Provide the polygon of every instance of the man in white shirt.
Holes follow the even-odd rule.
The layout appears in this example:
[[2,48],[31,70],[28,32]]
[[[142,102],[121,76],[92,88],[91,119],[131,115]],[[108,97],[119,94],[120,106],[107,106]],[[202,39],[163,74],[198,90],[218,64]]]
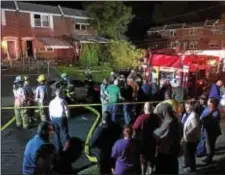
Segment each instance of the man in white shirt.
[[[50,102],[49,107],[49,115],[55,130],[57,136],[57,140],[60,151],[64,145],[68,142],[70,138],[68,130],[68,124],[69,112],[68,107],[66,102],[62,97],[62,93],[59,89],[55,91],[56,97]],[[62,141],[61,143],[60,135],[60,131],[62,135]]]

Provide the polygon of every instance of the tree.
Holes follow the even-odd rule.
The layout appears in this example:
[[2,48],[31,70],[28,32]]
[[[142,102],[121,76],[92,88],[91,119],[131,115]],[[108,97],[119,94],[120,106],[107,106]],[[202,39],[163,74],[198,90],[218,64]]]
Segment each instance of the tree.
[[132,8],[125,6],[123,2],[119,1],[98,1],[94,2],[88,2],[84,4],[85,8],[85,9],[90,16],[95,19],[90,21],[94,29],[96,29],[99,34],[106,37],[113,39],[120,39],[127,30],[129,24],[133,18],[132,12]]
[[109,52],[111,55],[111,64],[113,68],[117,69],[121,69],[131,67],[135,67],[139,65],[139,58],[143,57],[144,53],[144,50],[139,49],[135,49],[137,48],[129,42],[125,40],[118,40],[116,41],[110,41],[108,45]]

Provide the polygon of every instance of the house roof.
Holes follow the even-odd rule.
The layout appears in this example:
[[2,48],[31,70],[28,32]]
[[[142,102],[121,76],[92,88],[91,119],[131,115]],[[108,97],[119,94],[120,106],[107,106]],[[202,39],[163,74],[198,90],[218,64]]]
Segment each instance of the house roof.
[[75,23],[87,23],[91,22],[87,19],[81,19],[75,18],[74,22],[75,20]]
[[84,10],[83,10],[68,8],[62,7],[62,9],[65,15],[75,16],[84,17],[88,17],[87,11],[86,13]]
[[163,30],[165,26],[155,26],[157,27],[152,27],[148,30],[151,31]]
[[206,20],[205,25],[214,25],[214,23],[218,20]]
[[20,10],[28,11],[41,12],[46,13],[61,14],[59,8],[56,6],[43,5],[39,4],[31,3],[21,2],[17,1],[17,3],[19,7]]
[[89,35],[76,35],[73,37],[76,41],[77,40],[81,42],[94,42],[103,43],[107,43],[108,41],[108,39],[102,38],[104,37]]
[[4,9],[11,9],[16,10],[16,9],[15,5],[13,1],[1,1],[1,8]]
[[58,38],[42,37],[38,38],[38,40],[45,46],[50,48],[61,49],[68,48],[72,48],[72,45],[66,41]]
[[167,25],[166,24],[165,29],[178,29],[183,27],[184,23],[179,23],[177,24],[173,24]]
[[185,24],[184,28],[198,27],[204,27],[205,22],[195,22],[193,23]]
[[[61,15],[62,15],[60,10],[58,6],[45,5],[32,3],[16,1],[17,5],[18,3],[19,10],[35,12],[48,13],[56,14]],[[61,7],[63,11],[64,15],[74,16],[75,18],[78,17],[89,17],[87,13],[83,10],[69,8]],[[1,8],[4,9],[9,9],[16,10],[16,7],[14,1],[1,1]]]
[[211,26],[218,20],[207,20],[203,22],[184,23],[171,24],[162,26],[151,27],[148,31],[148,32],[162,30],[176,29],[183,28],[199,27],[204,27],[208,28],[206,27]]

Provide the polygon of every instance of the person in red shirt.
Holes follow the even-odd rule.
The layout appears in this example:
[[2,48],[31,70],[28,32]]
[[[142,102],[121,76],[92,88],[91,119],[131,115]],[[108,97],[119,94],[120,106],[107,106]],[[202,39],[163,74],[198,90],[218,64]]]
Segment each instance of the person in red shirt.
[[141,153],[140,157],[141,161],[142,174],[146,174],[148,168],[151,172],[154,166],[155,153],[156,149],[156,141],[153,135],[154,130],[159,127],[160,121],[159,117],[157,115],[153,114],[153,111],[152,106],[150,102],[146,102],[144,106],[144,114],[140,115],[133,124],[134,136],[137,140],[139,140],[140,145]]

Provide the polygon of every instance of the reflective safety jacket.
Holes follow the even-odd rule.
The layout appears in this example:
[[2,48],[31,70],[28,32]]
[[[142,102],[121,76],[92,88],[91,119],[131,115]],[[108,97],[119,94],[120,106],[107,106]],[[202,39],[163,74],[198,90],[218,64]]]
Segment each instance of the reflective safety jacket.
[[26,102],[26,93],[24,88],[23,87],[19,87],[19,88],[13,90],[14,96],[15,100],[14,98],[14,103],[16,107],[24,106]]
[[38,103],[43,105],[48,104],[49,100],[50,94],[48,94],[48,87],[45,85],[40,85],[36,88],[35,97],[35,101],[39,102]]

